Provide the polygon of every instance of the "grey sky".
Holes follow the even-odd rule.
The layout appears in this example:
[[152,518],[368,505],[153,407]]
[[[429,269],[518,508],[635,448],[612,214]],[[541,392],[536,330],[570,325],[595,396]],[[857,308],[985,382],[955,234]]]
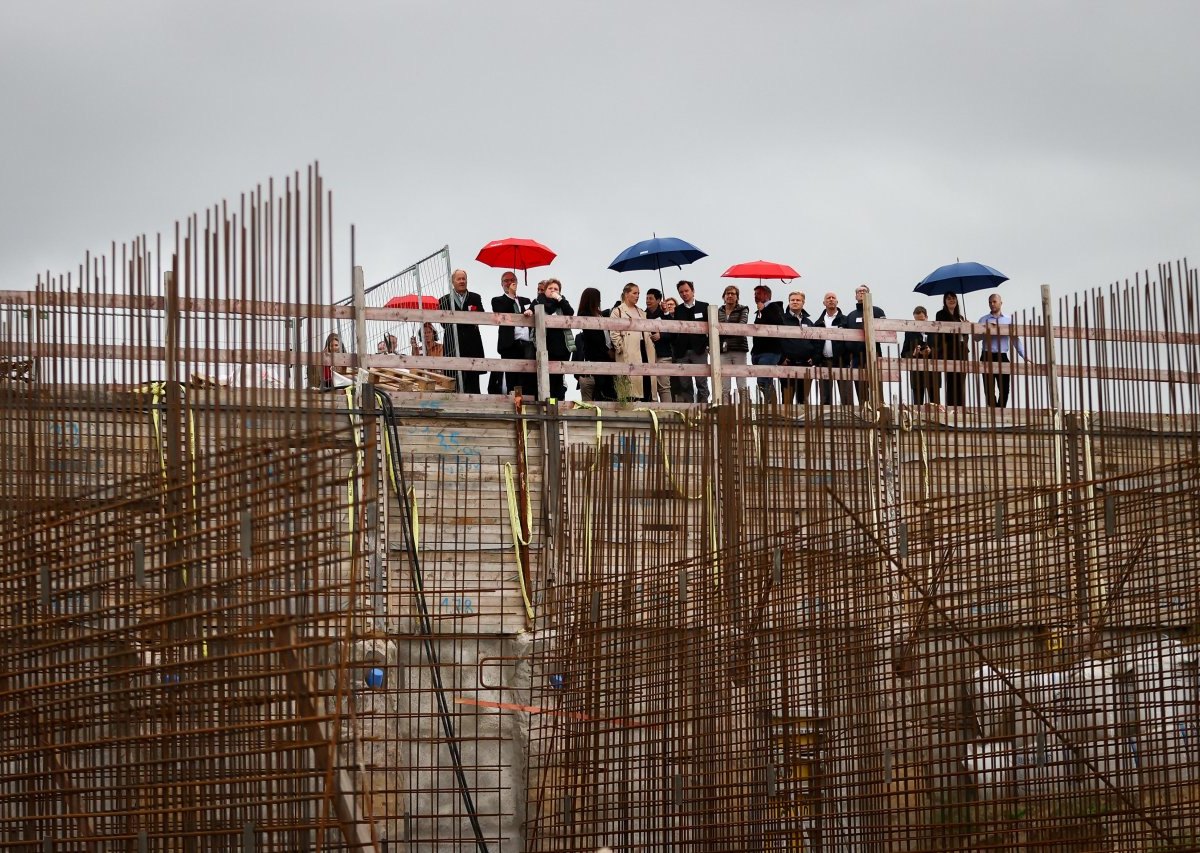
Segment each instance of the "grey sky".
[[[620,249],[655,232],[690,239],[711,256],[685,270],[703,297],[717,299],[727,265],[760,257],[794,264],[812,304],[829,288],[851,302],[854,284],[867,281],[890,316],[909,317],[916,280],[955,257],[988,263],[1007,273],[1006,308],[1031,305],[1043,281],[1063,296],[1196,251],[1200,220],[1198,3],[1013,2],[543,3],[81,3],[5,0],[0,5],[0,187],[0,288],[28,288],[38,270],[73,271],[85,250],[171,227],[176,218],[318,158],[335,196],[341,294],[348,291],[344,237],[351,221],[358,226],[359,259],[373,282],[446,243],[484,296],[497,294],[499,274],[471,260],[489,239],[513,235],[538,238],[561,255],[552,268],[571,298],[593,283],[612,301],[626,277],[605,269]],[[985,300],[974,296],[969,313],[985,313]],[[645,288],[655,275],[633,275]]]

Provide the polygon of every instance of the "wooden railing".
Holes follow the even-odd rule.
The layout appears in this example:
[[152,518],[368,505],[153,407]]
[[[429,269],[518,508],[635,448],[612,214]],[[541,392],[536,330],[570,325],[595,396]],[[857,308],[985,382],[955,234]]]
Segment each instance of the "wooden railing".
[[[370,308],[357,299],[353,305],[318,305],[260,301],[54,291],[0,291],[0,305],[27,309],[28,314],[83,311],[93,314],[106,310],[165,315],[170,303],[184,316],[219,317],[219,321],[246,326],[265,321],[353,321],[356,331],[357,353],[299,353],[291,349],[206,347],[201,341],[182,341],[172,351],[175,361],[182,363],[294,365],[330,365],[350,371],[375,367],[454,371],[498,371],[536,373],[540,397],[548,397],[550,374],[637,376],[706,376],[719,388],[724,377],[866,381],[876,388],[883,382],[895,382],[918,364],[892,355],[874,356],[876,344],[896,344],[907,331],[968,335],[975,341],[998,332],[993,324],[924,322],[873,318],[868,297],[862,330],[718,323],[716,305],[709,305],[708,322],[546,315],[538,305],[531,317],[506,313]],[[1004,370],[1013,376],[1042,377],[1052,386],[1056,378],[1115,379],[1185,385],[1200,385],[1200,375],[1185,362],[1169,362],[1165,369],[1152,359],[1115,370],[1081,361],[1058,364],[1056,344],[1071,341],[1087,344],[1177,345],[1200,352],[1200,333],[1051,325],[1048,287],[1042,287],[1042,312],[1032,321],[1015,320],[1000,333],[1022,339],[1032,360],[1007,364]],[[373,353],[367,345],[366,323],[378,321],[531,328],[536,358],[523,360]],[[549,359],[546,338],[551,330],[648,331],[707,335],[711,355],[707,364],[558,361]],[[862,368],[786,365],[724,364],[716,357],[721,336],[852,342],[863,344],[868,356]],[[167,345],[140,343],[81,343],[30,334],[19,340],[0,341],[0,356],[28,359],[49,358],[167,361]],[[992,368],[973,359],[968,361],[919,360],[920,370],[981,375]]]

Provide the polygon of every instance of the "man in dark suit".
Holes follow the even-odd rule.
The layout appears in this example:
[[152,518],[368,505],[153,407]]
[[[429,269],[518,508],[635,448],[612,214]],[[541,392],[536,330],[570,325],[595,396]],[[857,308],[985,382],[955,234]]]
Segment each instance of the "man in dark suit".
[[[838,297],[832,292],[827,292],[823,298],[824,309],[813,320],[814,327],[831,328],[842,328],[846,317],[838,306]],[[837,368],[844,366],[841,360],[841,342],[825,338],[820,344],[818,354],[814,361],[815,366]],[[822,405],[831,405],[833,401],[834,380],[830,379],[818,379],[819,401]],[[850,380],[836,380],[839,400],[842,405],[853,405],[853,392]]]
[[[536,359],[531,327],[499,326],[498,331],[498,351],[501,359]],[[508,313],[532,317],[533,313],[530,300],[517,294],[518,279],[514,272],[506,271],[502,274],[501,283],[504,293],[491,300],[492,311],[499,314]],[[536,373],[512,371],[504,374],[508,394],[520,388],[523,397],[537,399]],[[489,386],[489,393],[495,393],[493,385],[498,377],[495,373]]]
[[[779,301],[772,301],[772,291],[770,287],[761,283],[753,289],[756,308],[753,322],[757,325],[783,325],[785,321],[783,304]],[[756,335],[752,346],[751,363],[757,365],[776,366],[780,364],[783,356],[782,339]],[[761,403],[775,403],[777,399],[775,379],[768,377],[759,377],[757,381]]]
[[[905,333],[900,357],[914,359],[914,368],[910,372],[910,384],[913,392],[912,403],[917,404],[928,403],[939,404],[940,376],[938,372],[925,369],[918,369],[916,365],[927,366],[934,354],[932,346],[933,342],[932,336],[926,332],[909,331]],[[917,306],[913,312],[914,320],[925,323],[928,319],[927,310],[922,306]]]
[[[688,364],[708,364],[708,336],[703,333],[671,333],[671,338],[674,362]],[[694,286],[691,281],[681,280],[676,284],[680,299],[675,310],[674,319],[685,321],[707,321],[708,304],[695,299]],[[676,402],[708,404],[710,398],[708,378],[704,376],[680,376],[678,386],[672,386],[672,398]]]
[[[444,336],[444,355],[477,358],[484,358],[484,350],[479,326],[449,323],[443,323]],[[452,291],[439,299],[439,310],[482,312],[483,308],[480,295],[467,289],[467,272],[458,268],[451,276]],[[460,393],[480,394],[479,371],[461,371],[455,373],[456,387]]]
[[[847,367],[866,370],[868,357],[865,343],[854,341],[842,341],[843,359]],[[864,300],[870,288],[863,283],[855,289],[856,306],[855,310],[846,315],[843,324],[843,328],[858,330],[864,329]],[[870,399],[870,391],[869,384],[864,378],[853,382],[858,395],[858,404],[866,404]],[[872,315],[874,319],[884,319],[886,316],[882,308],[872,305]],[[878,358],[882,356],[881,346],[877,342],[874,357]]]
[[[821,342],[811,339],[786,338],[781,340],[783,359],[781,363],[793,366],[812,367],[820,357]],[[793,291],[788,298],[788,306],[785,310],[783,320],[785,325],[797,327],[813,327],[813,320],[804,308],[806,297],[802,291]],[[781,381],[782,402],[786,404],[805,404],[808,400],[810,385],[810,379],[798,377]]]

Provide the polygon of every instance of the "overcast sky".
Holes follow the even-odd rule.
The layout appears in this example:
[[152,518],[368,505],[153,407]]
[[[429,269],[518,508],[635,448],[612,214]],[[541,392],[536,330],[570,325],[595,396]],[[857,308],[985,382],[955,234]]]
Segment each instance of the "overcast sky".
[[[605,269],[620,250],[653,232],[686,238],[711,255],[685,270],[704,298],[717,299],[727,265],[760,257],[794,265],[812,304],[828,289],[850,302],[854,285],[867,281],[890,316],[908,317],[917,279],[955,258],[982,261],[1007,273],[1006,308],[1033,305],[1042,282],[1059,295],[1112,282],[1163,261],[1200,253],[1200,113],[1199,2],[563,2],[33,2],[0,1],[0,187],[0,288],[30,288],[39,270],[73,271],[85,250],[170,228],[177,218],[319,159],[333,193],[340,238],[339,295],[349,292],[344,238],[352,221],[358,228],[359,259],[372,283],[446,244],[484,297],[499,293],[499,273],[472,261],[485,241],[512,235],[536,238],[560,253],[553,267],[530,276],[558,275],[573,301],[590,284],[614,300],[627,277]],[[633,276],[646,288],[654,273]],[[976,296],[970,314],[987,310]]]

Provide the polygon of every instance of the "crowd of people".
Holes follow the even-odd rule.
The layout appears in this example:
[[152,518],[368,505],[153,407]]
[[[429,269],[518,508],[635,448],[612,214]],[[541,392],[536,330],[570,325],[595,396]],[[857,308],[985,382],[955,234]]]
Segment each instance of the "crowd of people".
[[[548,329],[547,355],[551,361],[705,364],[714,356],[724,365],[796,366],[865,369],[868,359],[865,342],[833,339],[728,335],[719,336],[720,353],[711,353],[708,334],[684,332],[584,329]],[[540,304],[547,315],[663,320],[707,321],[709,306],[696,298],[693,281],[679,280],[675,297],[649,287],[643,304],[639,285],[626,283],[616,304],[606,308],[597,287],[583,289],[576,310],[563,293],[561,282],[553,277],[539,282],[534,300],[518,294],[517,274],[506,270],[501,276],[501,294],[490,299],[490,311],[531,316]],[[725,286],[717,313],[719,323],[862,330],[867,284],[856,287],[854,308],[844,313],[834,292],[824,294],[821,308],[813,315],[806,308],[806,294],[796,289],[777,300],[771,287],[761,282],[752,289],[753,310],[741,302],[741,290],[735,283]],[[955,332],[906,332],[899,355],[914,362],[908,374],[913,402],[961,406],[966,404],[966,373],[952,365],[967,360],[971,350],[970,336]],[[708,403],[713,395],[707,376],[635,376],[575,374],[582,400]],[[755,380],[758,401],[772,403],[835,403],[859,405],[871,399],[867,381],[760,377]],[[1010,398],[1011,376],[1004,368],[1012,350],[1027,359],[1021,340],[998,328],[996,333],[978,337],[978,359],[992,367],[982,373],[985,399],[991,407],[1005,408]],[[479,358],[486,357],[479,325],[445,322],[442,343],[432,323],[423,323],[423,343],[413,337],[411,353]],[[522,326],[499,326],[497,348],[501,360],[533,360],[537,356],[531,328]],[[484,312],[482,297],[469,289],[466,271],[458,269],[451,276],[451,291],[439,300],[443,311]],[[487,386],[489,394],[509,394],[519,389],[524,397],[537,398],[536,375],[522,370],[491,372]],[[947,293],[933,319],[938,321],[966,323],[957,294]],[[745,377],[723,378],[719,399],[730,402],[747,399],[750,391]],[[1012,320],[1003,312],[1001,296],[989,295],[989,312],[975,322],[1007,327]],[[480,394],[480,371],[454,371],[458,392]],[[550,397],[563,400],[567,392],[565,374],[550,374]],[[379,352],[395,352],[395,336],[387,335],[379,345]],[[912,310],[914,320],[928,321],[928,309],[919,305]],[[921,365],[922,361],[947,361],[942,371]],[[885,318],[885,311],[873,305],[873,318]],[[875,357],[883,355],[877,343]]]

